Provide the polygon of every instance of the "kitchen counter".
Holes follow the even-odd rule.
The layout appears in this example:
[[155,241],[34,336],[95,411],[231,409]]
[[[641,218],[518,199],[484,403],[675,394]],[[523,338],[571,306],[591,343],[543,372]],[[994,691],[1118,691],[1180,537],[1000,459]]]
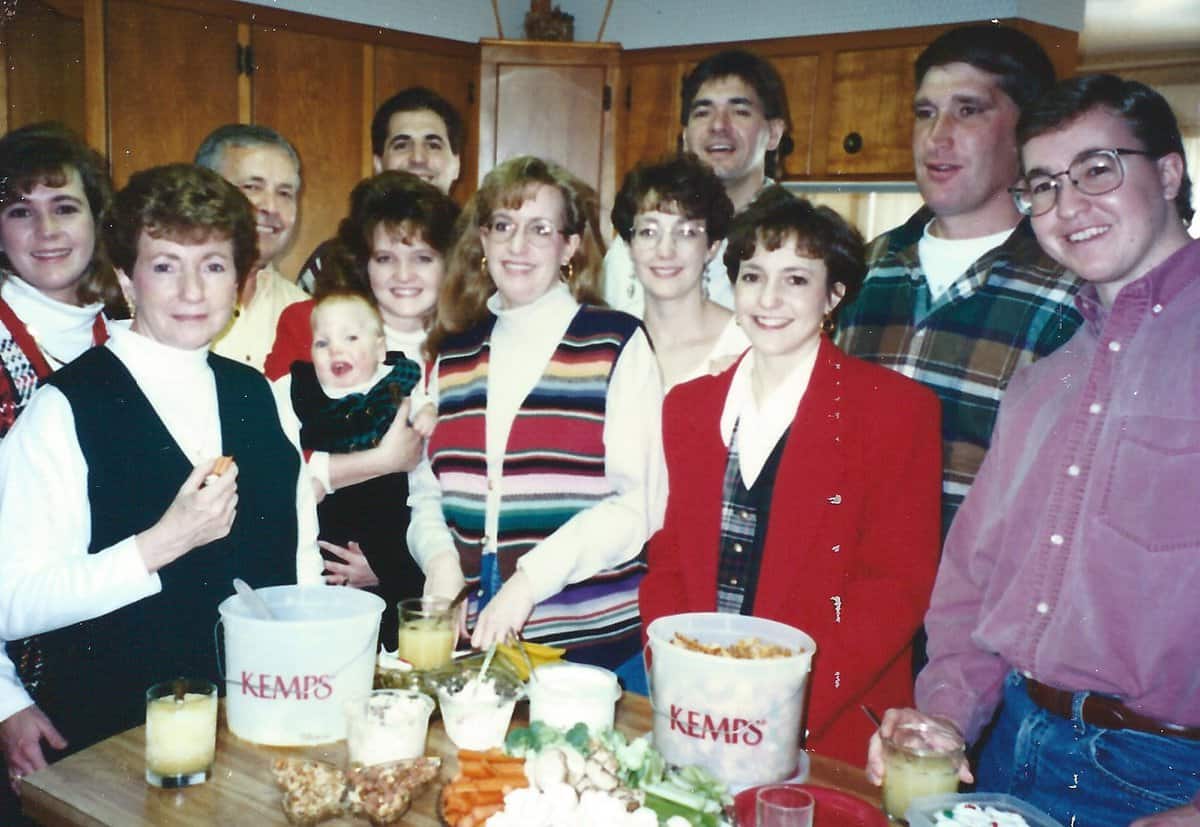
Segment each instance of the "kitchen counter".
[[[297,755],[321,759],[343,766],[346,758],[345,741],[304,748],[267,747],[247,742],[230,733],[225,723],[222,707],[213,777],[206,784],[179,790],[161,790],[144,781],[144,726],[131,729],[75,754],[23,779],[22,796],[26,814],[42,825],[118,825],[122,827],[176,825],[207,827],[231,825],[287,825],[279,803],[281,795],[270,772],[271,761],[278,756]],[[440,780],[430,785],[415,801],[401,823],[415,827],[439,827],[436,809],[440,787],[457,772],[456,750],[446,736],[439,716],[431,721],[426,754],[444,757]],[[812,754],[810,782],[848,791],[879,806],[879,790],[868,783],[862,770],[832,759]],[[618,703],[616,727],[628,736],[637,736],[651,729],[652,713],[646,697],[626,693]],[[367,821],[344,818],[322,822],[326,825],[365,825]]]

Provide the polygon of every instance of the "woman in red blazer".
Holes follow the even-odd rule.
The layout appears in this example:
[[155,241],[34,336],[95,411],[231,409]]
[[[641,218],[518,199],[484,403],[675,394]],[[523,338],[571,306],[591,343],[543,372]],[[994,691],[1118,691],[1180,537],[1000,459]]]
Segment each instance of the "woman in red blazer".
[[667,397],[662,418],[670,491],[664,527],[649,543],[649,572],[639,591],[644,624],[666,614],[696,611],[732,611],[773,619],[806,631],[817,642],[807,707],[807,747],[862,766],[866,741],[874,729],[858,705],[884,709],[912,700],[911,642],[927,607],[938,558],[941,454],[939,405],[933,392],[893,372],[842,354],[823,334],[838,304],[854,297],[865,275],[861,237],[839,215],[779,191],[766,193],[734,222],[724,260],[735,289],[736,316],[754,346],[733,368],[677,387]]

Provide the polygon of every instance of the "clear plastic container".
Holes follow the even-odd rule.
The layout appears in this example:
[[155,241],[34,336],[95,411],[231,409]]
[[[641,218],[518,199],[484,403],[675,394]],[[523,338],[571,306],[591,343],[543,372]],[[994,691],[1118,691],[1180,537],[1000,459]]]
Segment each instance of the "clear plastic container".
[[1039,809],[1013,796],[997,793],[972,793],[931,796],[915,799],[908,808],[906,816],[910,827],[932,827],[936,822],[938,813],[950,810],[960,804],[973,804],[981,808],[992,807],[1002,811],[1015,813],[1021,816],[1030,827],[1064,827],[1060,823]]
[[959,770],[965,760],[965,745],[960,735],[951,728],[934,723],[914,722],[897,725],[891,735],[883,740],[883,753],[885,769],[882,792],[883,809],[892,819],[900,819],[904,817],[912,801],[921,797],[958,792]]
[[613,727],[616,701],[620,697],[621,691],[616,674],[606,669],[590,665],[561,662],[537,667],[529,684],[530,721],[539,721],[566,730],[578,723],[585,723],[593,733]]

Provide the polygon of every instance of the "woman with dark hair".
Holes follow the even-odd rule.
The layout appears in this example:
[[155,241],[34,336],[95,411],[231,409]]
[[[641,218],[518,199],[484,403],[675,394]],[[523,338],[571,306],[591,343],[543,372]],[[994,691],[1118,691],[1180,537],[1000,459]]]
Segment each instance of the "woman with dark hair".
[[660,523],[665,494],[660,439],[661,380],[650,345],[636,318],[598,306],[601,257],[595,192],[558,165],[532,157],[518,157],[491,171],[464,211],[430,343],[438,358],[430,389],[439,400],[439,420],[429,445],[428,460],[414,475],[414,508],[431,507],[432,520],[414,520],[409,546],[427,574],[426,595],[454,595],[466,581],[478,584],[467,605],[473,645],[483,648],[516,633],[570,649],[570,658],[616,668],[640,648],[636,590],[644,569],[639,555],[646,539]]
[[[405,548],[404,533],[409,521],[407,473],[418,461],[421,439],[409,426],[409,416],[420,411],[426,382],[425,341],[433,320],[445,270],[445,257],[453,244],[458,207],[436,187],[407,172],[385,171],[360,182],[351,193],[349,214],[341,221],[317,295],[348,291],[361,295],[380,311],[389,363],[398,367],[406,359],[416,363],[422,373],[410,400],[388,399],[380,403],[396,411],[392,424],[378,441],[356,451],[323,442],[304,445],[313,479],[323,486],[322,497],[343,489],[353,489],[351,500],[393,501],[396,519],[369,530],[351,515],[336,516],[341,498],[321,504],[322,548],[327,552],[326,579],[328,583],[380,590],[389,604],[381,640],[392,649],[396,643],[395,601],[421,593],[422,573]],[[276,392],[289,412],[310,403],[293,397],[298,393],[310,401],[319,390],[311,374],[313,333],[310,321],[316,299],[289,306],[280,318],[275,345],[266,361],[266,375],[276,381]],[[346,533],[347,521],[365,528],[362,534]],[[297,371],[306,378],[296,383]]]
[[705,296],[701,277],[710,260],[717,255],[733,214],[733,207],[717,174],[690,152],[654,164],[638,166],[626,176],[612,209],[612,223],[630,250],[635,275],[645,291],[643,320],[661,369],[665,389],[723,367],[750,346],[730,311]]
[[[43,123],[17,129],[0,138],[0,401],[0,440],[8,433],[42,381],[89,348],[104,341],[108,336],[103,307],[122,304],[114,277],[96,244],[97,222],[112,197],[105,160],[59,124]],[[27,772],[35,765],[20,755],[31,741],[36,745],[39,734],[53,729],[13,680],[12,691],[0,690],[0,741],[11,773]],[[36,687],[42,666],[40,648],[35,638],[10,642],[7,648],[19,680],[31,688]],[[6,812],[0,794],[0,816]]]
[[670,493],[664,527],[649,543],[649,571],[639,592],[644,623],[678,612],[721,611],[769,618],[802,629],[817,641],[807,714],[808,748],[862,765],[862,744],[872,728],[858,704],[885,709],[889,698],[912,698],[911,641],[927,606],[939,550],[940,439],[938,405],[932,393],[905,377],[840,353],[826,337],[837,307],[857,293],[866,273],[861,236],[833,211],[792,197],[776,187],[734,220],[724,261],[734,285],[736,314],[752,346],[734,368],[678,386],[666,399],[663,420]]
[[[0,446],[0,637],[10,639],[39,634],[46,660],[35,699],[49,721],[24,744],[14,771],[24,773],[45,765],[40,740],[76,751],[144,720],[144,691],[150,684],[179,673],[219,679],[211,635],[218,603],[228,595],[233,576],[257,586],[320,581],[312,493],[294,440],[284,433],[268,384],[255,370],[209,353],[209,344],[230,318],[238,290],[256,258],[255,219],[249,203],[236,188],[211,171],[179,163],[137,173],[116,197],[103,225],[104,241],[133,317],[130,327],[113,325],[109,339],[51,376]],[[8,679],[0,687],[28,707],[31,699]],[[222,454],[235,459],[224,473],[214,473]]]

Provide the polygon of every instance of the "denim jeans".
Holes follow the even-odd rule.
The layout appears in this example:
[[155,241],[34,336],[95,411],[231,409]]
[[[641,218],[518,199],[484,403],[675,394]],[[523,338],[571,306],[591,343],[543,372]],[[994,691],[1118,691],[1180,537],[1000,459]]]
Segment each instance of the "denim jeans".
[[1103,729],[1083,723],[1079,715],[1086,693],[1075,695],[1073,719],[1067,720],[1038,707],[1027,695],[1024,678],[1014,672],[1007,677],[999,717],[981,753],[976,770],[976,790],[1008,793],[1039,807],[1067,827],[1125,827],[1137,817],[1188,804],[1200,786],[1200,741],[1161,736],[1130,730]]

